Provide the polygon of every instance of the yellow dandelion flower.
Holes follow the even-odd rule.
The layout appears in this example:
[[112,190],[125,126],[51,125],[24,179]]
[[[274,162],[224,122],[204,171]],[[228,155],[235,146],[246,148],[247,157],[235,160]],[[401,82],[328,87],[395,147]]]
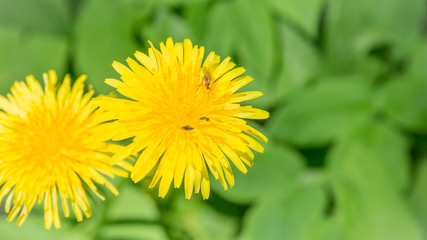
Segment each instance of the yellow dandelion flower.
[[165,197],[172,183],[178,189],[184,181],[186,199],[190,198],[193,192],[197,193],[201,190],[204,199],[209,198],[210,188],[208,169],[226,190],[228,181],[229,186],[234,186],[234,177],[229,160],[243,173],[247,172],[245,165],[252,166],[254,156],[251,149],[262,153],[263,148],[253,137],[267,143],[267,138],[240,118],[255,119],[264,119],[270,117],[268,112],[248,106],[241,106],[239,102],[256,98],[262,95],[259,91],[234,93],[239,89],[253,80],[250,76],[241,76],[245,71],[242,67],[236,68],[228,56],[221,63],[219,57],[212,51],[204,61],[204,47],[193,46],[190,40],[186,39],[183,43],[174,43],[170,37],[165,44],[161,43],[159,52],[152,44],[147,55],[137,51],[134,55],[141,65],[129,57],[126,61],[130,69],[116,61],[112,65],[121,76],[122,81],[114,79],[106,79],[106,83],[116,88],[118,92],[131,99],[120,99],[108,97],[95,98],[96,102],[106,113],[111,120],[108,133],[112,140],[121,140],[133,137],[133,142],[112,158],[119,160],[133,153],[143,151],[137,160],[131,174],[134,183],[140,181],[157,165],[157,169],[149,187],[153,188],[160,180],[159,197]]
[[[45,229],[49,229],[53,223],[56,228],[60,228],[59,207],[61,201],[65,218],[70,216],[69,202],[78,221],[83,220],[83,212],[86,217],[91,217],[91,210],[85,190],[86,186],[92,190],[99,198],[104,199],[102,195],[98,193],[95,183],[106,186],[111,192],[117,195],[117,190],[104,176],[112,177],[116,175],[126,177],[126,172],[113,166],[111,155],[120,151],[120,146],[104,143],[102,118],[100,112],[91,100],[94,93],[91,89],[84,94],[84,83],[86,76],[79,77],[72,87],[70,76],[66,76],[62,86],[56,87],[57,77],[55,71],[49,71],[44,77],[44,90],[33,76],[27,76],[26,82],[15,82],[6,98],[0,95],[0,153],[0,204],[6,196],[5,210],[8,215],[7,220],[11,221],[19,215],[17,224],[21,225],[28,216],[36,202],[44,206]],[[118,165],[130,170],[131,165],[121,161]]]

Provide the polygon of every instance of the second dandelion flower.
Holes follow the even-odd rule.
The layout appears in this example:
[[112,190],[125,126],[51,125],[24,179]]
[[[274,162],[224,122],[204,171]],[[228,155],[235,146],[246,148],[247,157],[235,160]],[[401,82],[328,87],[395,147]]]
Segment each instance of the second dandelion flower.
[[57,228],[61,227],[60,219],[61,205],[63,214],[68,218],[73,211],[78,221],[83,221],[83,216],[90,217],[92,213],[87,193],[92,192],[103,200],[97,185],[104,186],[117,196],[118,191],[106,177],[122,176],[127,177],[127,172],[115,166],[120,166],[128,171],[133,167],[126,161],[111,162],[111,155],[120,152],[122,146],[104,142],[103,135],[103,121],[101,112],[91,100],[94,93],[92,89],[85,93],[84,88],[85,75],[78,78],[75,83],[71,85],[71,79],[68,74],[61,85],[57,85],[57,75],[53,70],[43,75],[44,81],[44,87],[31,75],[26,78],[26,82],[16,81],[7,97],[0,96],[0,204],[4,198],[5,212],[9,214],[7,220],[11,221],[18,216],[17,225],[23,224],[36,203],[44,205],[45,228],[49,229],[53,225]]

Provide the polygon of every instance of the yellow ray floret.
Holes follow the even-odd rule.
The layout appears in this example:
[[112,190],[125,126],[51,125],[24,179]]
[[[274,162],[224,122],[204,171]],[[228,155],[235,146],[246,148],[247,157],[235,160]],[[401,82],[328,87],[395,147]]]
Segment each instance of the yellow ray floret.
[[260,91],[234,93],[239,89],[253,80],[250,76],[240,76],[246,71],[242,68],[235,68],[235,64],[226,57],[221,63],[219,57],[213,51],[204,59],[204,48],[192,45],[191,41],[187,39],[182,43],[175,43],[169,38],[166,43],[160,43],[160,52],[151,44],[148,55],[136,51],[135,56],[139,63],[129,57],[126,61],[129,68],[118,62],[113,62],[113,67],[121,76],[121,80],[109,79],[104,81],[130,100],[107,97],[99,97],[94,100],[105,112],[105,119],[112,120],[106,126],[105,136],[114,140],[121,140],[133,137],[133,142],[112,158],[118,161],[136,152],[142,152],[136,162],[131,174],[133,181],[137,182],[144,178],[157,166],[150,187],[151,188],[159,183],[159,197],[165,197],[172,183],[178,189],[184,181],[186,199],[190,198],[193,192],[197,193],[201,190],[203,198],[209,198],[210,187],[208,169],[227,190],[227,181],[230,186],[235,185],[230,161],[242,172],[247,173],[246,165],[252,166],[254,157],[252,150],[262,152],[263,148],[253,137],[267,143],[265,136],[245,123],[245,119],[264,119],[270,117],[268,112],[248,106],[240,106],[240,102],[253,99],[262,95]]
[[83,214],[87,217],[91,217],[91,210],[85,190],[85,185],[100,198],[105,199],[98,191],[96,184],[103,185],[116,195],[118,190],[104,177],[127,176],[127,172],[112,166],[117,165],[130,171],[132,166],[124,161],[113,162],[111,155],[120,152],[122,147],[104,142],[103,125],[101,110],[97,110],[91,99],[94,93],[92,89],[84,94],[84,83],[86,76],[80,76],[72,86],[69,74],[61,85],[57,87],[57,77],[55,71],[50,71],[44,76],[44,88],[37,82],[33,76],[28,76],[25,82],[15,82],[8,97],[0,96],[0,203],[5,199],[5,211],[9,214],[6,220],[11,221],[18,216],[17,224],[21,225],[27,217],[36,203],[44,206],[45,227],[49,229],[53,223],[56,228],[60,227],[59,209],[61,204],[65,218],[70,216],[70,205],[78,221],[83,220]]

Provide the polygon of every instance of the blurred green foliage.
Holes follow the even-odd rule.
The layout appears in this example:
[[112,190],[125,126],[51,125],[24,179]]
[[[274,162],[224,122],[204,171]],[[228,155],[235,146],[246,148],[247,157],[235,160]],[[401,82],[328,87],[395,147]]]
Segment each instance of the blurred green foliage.
[[147,239],[154,240],[175,239],[302,240],[418,240],[427,239],[427,76],[426,1],[420,0],[138,0],[0,0],[0,92],[5,95],[15,80],[23,80],[27,74],[34,74],[39,80],[43,72],[54,68],[61,76],[68,72],[74,75],[87,74],[98,93],[108,93],[113,90],[102,81],[107,77],[118,77],[111,66],[113,60],[123,62],[137,50],[147,52],[149,39],[156,45],[171,35],[177,42],[189,37],[195,44],[206,46],[207,51],[215,51],[222,57],[230,56],[256,80],[243,90],[261,90],[266,95],[249,103],[270,111],[272,117],[264,122],[255,123],[270,139],[263,154],[255,154],[255,166],[245,175],[236,171],[236,186],[225,192],[217,182],[213,182],[210,200],[202,201],[199,195],[185,201],[182,190],[171,190],[166,199],[157,198],[157,190],[147,191],[147,181],[137,185],[126,179],[116,179],[121,195],[115,199],[110,194],[105,203],[93,198],[92,202],[94,217],[77,224],[74,219],[64,220],[61,230],[43,230],[43,209],[35,209],[22,228],[6,222],[3,212],[0,227],[0,239]]

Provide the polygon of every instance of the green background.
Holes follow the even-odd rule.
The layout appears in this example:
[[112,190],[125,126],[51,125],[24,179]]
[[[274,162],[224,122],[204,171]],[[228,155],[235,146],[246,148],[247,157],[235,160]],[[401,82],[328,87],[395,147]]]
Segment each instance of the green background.
[[255,166],[245,175],[236,172],[236,186],[226,192],[214,181],[210,200],[202,201],[200,195],[193,195],[192,200],[184,200],[183,190],[171,190],[165,199],[157,198],[157,189],[149,192],[146,181],[134,185],[129,179],[114,180],[120,191],[120,197],[109,196],[105,202],[92,198],[93,217],[80,223],[71,218],[62,220],[63,227],[59,230],[43,230],[43,210],[36,207],[22,227],[6,222],[6,214],[1,210],[0,239],[136,239],[159,240],[167,239],[310,240],[427,240],[427,27],[426,0],[179,0],[0,0],[0,93],[6,94],[15,80],[23,80],[27,74],[34,74],[39,80],[43,72],[54,68],[61,78],[67,71],[73,75],[87,74],[99,95],[113,90],[102,82],[107,77],[118,78],[111,65],[113,59],[122,62],[137,50],[146,52],[149,39],[156,45],[172,36],[176,42],[188,38],[223,57],[229,56],[255,79],[245,90],[261,90],[265,96],[248,103],[270,111],[271,119],[252,123],[270,139],[264,154],[255,154]]

